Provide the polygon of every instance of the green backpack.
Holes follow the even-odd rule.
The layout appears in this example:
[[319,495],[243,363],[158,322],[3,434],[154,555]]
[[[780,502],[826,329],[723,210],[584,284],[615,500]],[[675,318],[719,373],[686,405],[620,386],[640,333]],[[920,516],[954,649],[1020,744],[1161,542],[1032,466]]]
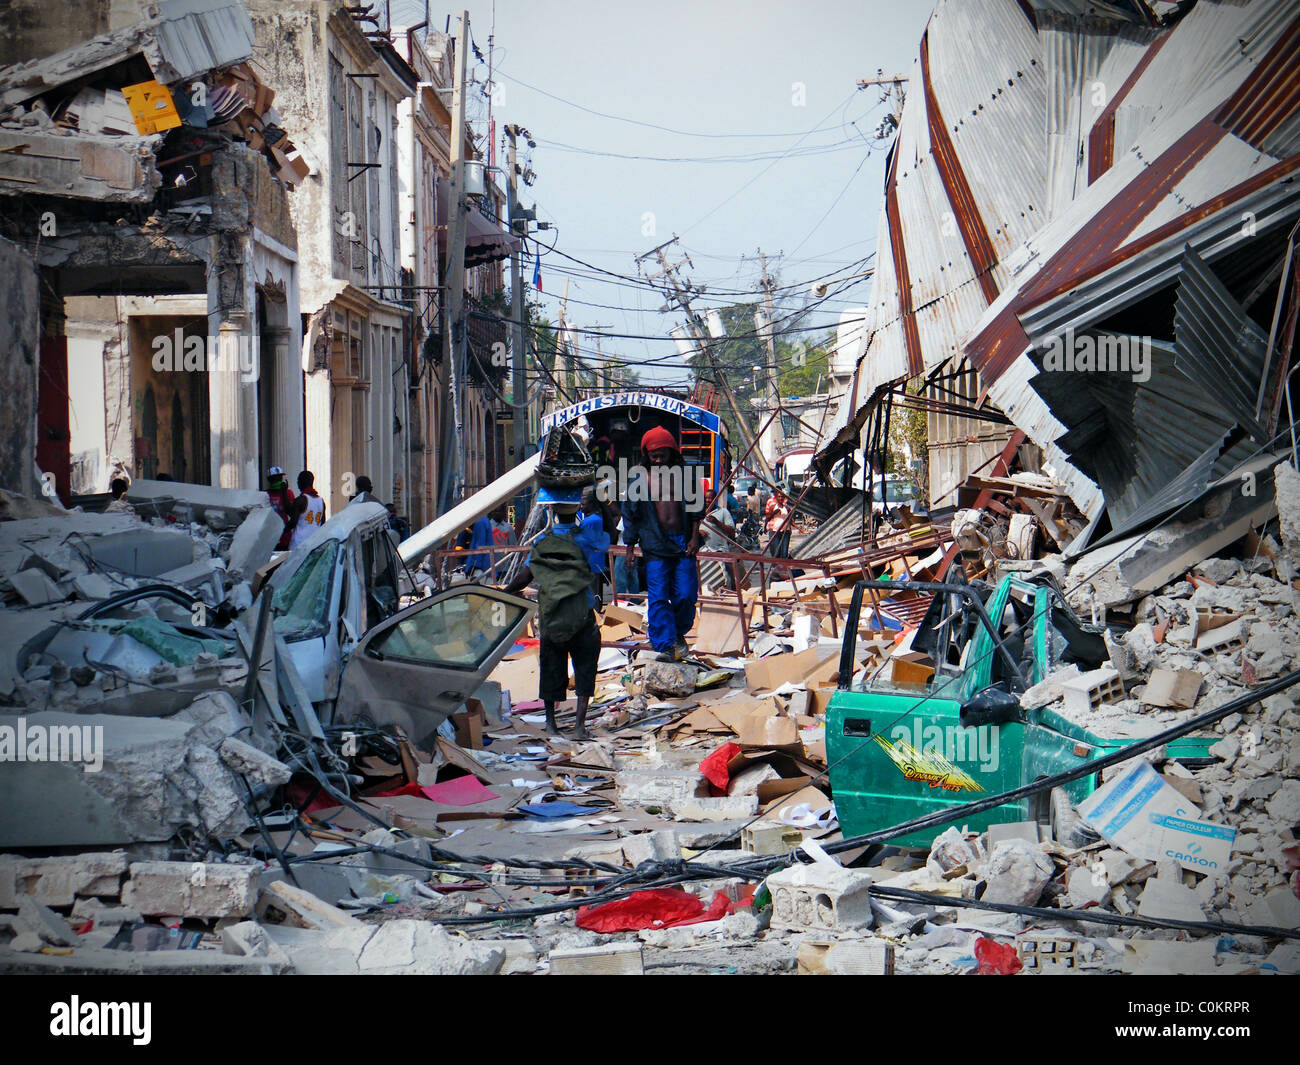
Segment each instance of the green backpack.
[[565,642],[577,635],[588,623],[592,612],[588,597],[594,575],[581,548],[570,535],[551,533],[534,545],[529,565],[538,587],[539,621],[541,635],[548,640]]

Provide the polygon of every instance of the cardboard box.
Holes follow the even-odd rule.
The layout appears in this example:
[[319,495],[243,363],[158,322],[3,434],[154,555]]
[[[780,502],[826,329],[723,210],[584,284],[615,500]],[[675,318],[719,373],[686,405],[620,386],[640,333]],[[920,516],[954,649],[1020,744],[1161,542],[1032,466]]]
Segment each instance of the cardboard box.
[[1125,772],[1106,783],[1078,806],[1078,813],[1109,842],[1135,856],[1153,861],[1172,859],[1184,868],[1200,873],[1212,873],[1223,869],[1229,860],[1235,835],[1234,829],[1200,820],[1201,810],[1164,781],[1145,760],[1133,761]]
[[892,683],[926,685],[934,675],[935,669],[929,657],[919,652],[910,652],[900,655],[895,655],[891,660],[892,675]]
[[611,604],[605,607],[604,617],[605,621],[621,622],[638,632],[644,633],[647,628],[647,622],[644,616],[633,610],[615,604]]
[[1153,706],[1185,709],[1193,707],[1197,701],[1203,678],[1196,670],[1158,668],[1151,673],[1141,699],[1142,704]]

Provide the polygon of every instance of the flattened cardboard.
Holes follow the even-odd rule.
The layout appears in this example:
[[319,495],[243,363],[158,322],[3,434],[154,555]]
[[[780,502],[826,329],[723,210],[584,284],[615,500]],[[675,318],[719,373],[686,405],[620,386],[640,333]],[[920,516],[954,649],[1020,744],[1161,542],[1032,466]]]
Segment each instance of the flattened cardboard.
[[647,628],[647,622],[644,616],[633,610],[615,604],[611,604],[605,607],[604,618],[607,623],[611,620],[625,624],[638,632],[644,633]]
[[763,691],[775,689],[786,683],[808,682],[814,684],[835,675],[838,667],[838,651],[831,646],[816,645],[803,651],[791,654],[785,653],[749,661],[746,665],[746,684],[751,691]]
[[493,669],[488,679],[501,685],[502,689],[510,691],[512,704],[517,704],[537,697],[540,683],[540,662],[535,648],[531,653],[512,659],[503,660]]
[[772,748],[795,748],[799,746],[797,726],[793,719],[783,714],[771,714],[760,712],[751,715],[743,721],[739,733],[739,741],[742,746],[748,746]]

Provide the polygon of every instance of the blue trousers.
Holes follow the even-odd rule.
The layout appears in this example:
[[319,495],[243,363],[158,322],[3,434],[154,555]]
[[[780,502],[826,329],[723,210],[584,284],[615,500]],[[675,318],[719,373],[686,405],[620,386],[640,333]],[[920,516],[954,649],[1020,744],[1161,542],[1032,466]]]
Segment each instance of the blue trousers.
[[[695,558],[684,555],[674,558],[649,557],[647,561],[648,625],[650,643],[657,652],[670,651],[676,642],[683,641],[694,624],[699,582],[698,570]],[[685,546],[684,537],[674,536],[674,540],[682,540],[681,547]]]

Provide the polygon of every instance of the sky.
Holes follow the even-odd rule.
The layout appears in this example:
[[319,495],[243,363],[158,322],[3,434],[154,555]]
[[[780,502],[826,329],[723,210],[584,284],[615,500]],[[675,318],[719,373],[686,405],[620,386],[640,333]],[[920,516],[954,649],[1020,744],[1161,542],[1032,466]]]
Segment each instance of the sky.
[[[519,198],[557,228],[535,234],[553,252],[541,254],[543,313],[556,322],[566,278],[569,282],[568,322],[611,334],[599,344],[605,358],[635,361],[644,384],[685,384],[690,378],[667,333],[682,316],[661,312],[663,297],[638,280],[636,257],[677,235],[681,243],[664,251],[674,263],[689,255],[681,274],[706,290],[695,309],[758,298],[759,249],[766,253],[787,313],[806,304],[813,279],[832,281],[831,297],[812,305],[802,322],[822,336],[844,310],[868,301],[871,279],[850,276],[868,270],[875,248],[887,143],[874,135],[892,105],[878,88],[857,89],[860,77],[910,72],[931,5],[893,0],[825,0],[806,4],[668,0],[661,3],[515,0],[476,0],[468,5],[473,40],[485,58],[471,67],[478,94],[488,84],[490,52],[494,85],[492,112],[498,131],[509,122],[528,128],[538,146],[526,154],[537,180]],[[425,0],[390,0],[395,27],[424,19]],[[454,29],[459,12],[430,4],[431,26]],[[486,129],[487,99],[482,95],[468,107],[477,133]],[[581,355],[596,360],[596,336],[579,335]],[[526,285],[534,273],[531,256],[524,271]],[[633,279],[609,278],[590,267]]]

